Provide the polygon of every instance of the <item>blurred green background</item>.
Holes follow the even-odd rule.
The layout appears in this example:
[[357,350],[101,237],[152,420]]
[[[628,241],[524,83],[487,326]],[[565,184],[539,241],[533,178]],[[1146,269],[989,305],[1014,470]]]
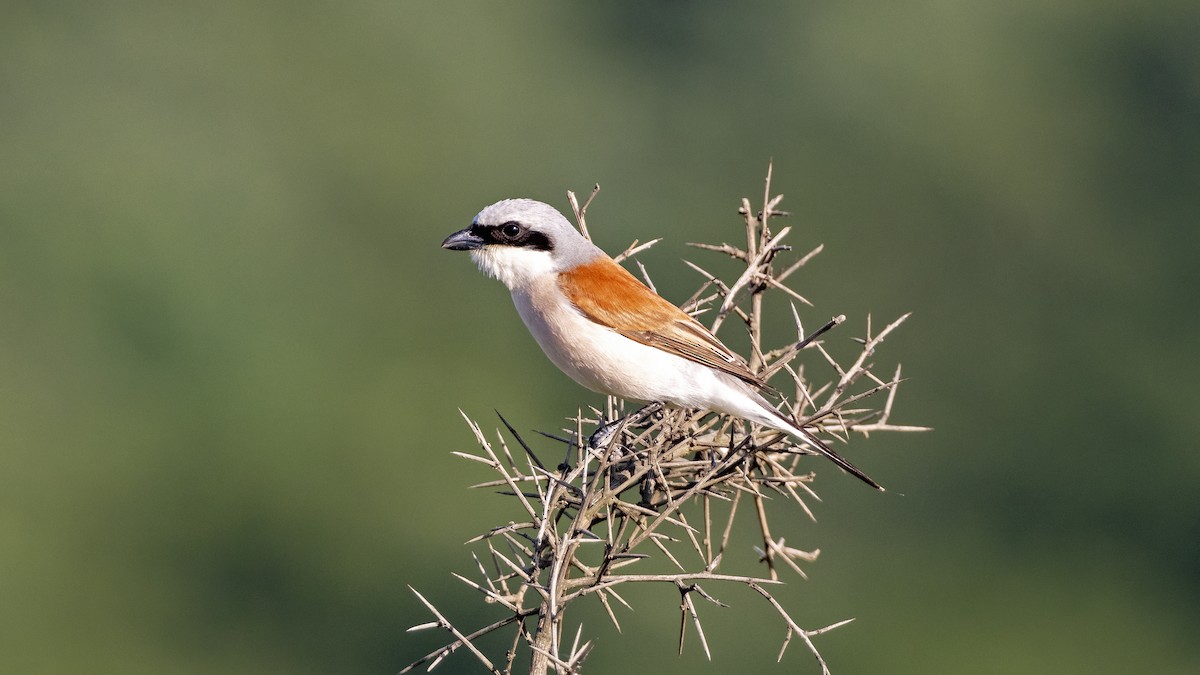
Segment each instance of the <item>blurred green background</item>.
[[[787,543],[823,553],[782,595],[805,626],[858,619],[817,641],[835,673],[1200,673],[1200,461],[1196,397],[1200,226],[1200,11],[1196,2],[826,3],[598,3],[218,2],[5,3],[0,38],[0,672],[392,673],[438,644],[442,635],[403,632],[428,617],[405,586],[414,585],[466,627],[494,617],[448,573],[473,569],[463,540],[518,513],[503,497],[463,489],[487,473],[448,454],[474,447],[458,407],[493,429],[497,407],[520,429],[554,429],[581,404],[599,402],[545,362],[512,309],[504,289],[438,243],[494,199],[530,195],[566,209],[565,190],[604,186],[588,218],[598,242],[613,252],[633,239],[666,238],[643,257],[663,294],[679,302],[700,282],[679,258],[730,269],[685,241],[739,241],[738,199],[759,199],[769,158],[799,245],[827,247],[794,281],[814,303],[809,322],[847,313],[833,345],[910,309],[916,314],[879,356],[906,369],[894,421],[936,426],[936,433],[856,441],[845,453],[894,491],[881,495],[821,465],[816,525],[796,514]],[[695,645],[676,656],[677,594],[646,589],[618,635],[594,607],[580,613],[598,643],[587,672],[817,672],[799,644],[775,666],[782,628],[756,596],[716,586],[730,610],[701,605],[715,653],[710,666]],[[475,672],[463,655],[446,672]]]

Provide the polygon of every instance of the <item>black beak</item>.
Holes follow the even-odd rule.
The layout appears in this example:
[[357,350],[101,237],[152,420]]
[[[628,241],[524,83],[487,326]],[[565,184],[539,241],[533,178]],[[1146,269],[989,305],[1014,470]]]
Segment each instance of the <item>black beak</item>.
[[442,248],[450,250],[473,250],[481,248],[486,242],[472,231],[470,227],[451,234],[442,242]]

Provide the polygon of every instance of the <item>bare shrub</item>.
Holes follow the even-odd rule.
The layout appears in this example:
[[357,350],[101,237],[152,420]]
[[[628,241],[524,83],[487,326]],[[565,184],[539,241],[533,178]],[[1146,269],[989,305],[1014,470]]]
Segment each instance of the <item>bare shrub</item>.
[[[496,477],[473,487],[497,490],[511,499],[519,519],[497,526],[472,540],[478,572],[475,578],[453,575],[501,610],[497,621],[468,631],[455,626],[427,598],[412,590],[436,619],[409,630],[443,629],[452,640],[400,672],[433,666],[462,648],[491,673],[514,673],[520,652],[527,653],[530,674],[578,673],[592,646],[579,625],[567,630],[567,608],[588,597],[599,603],[619,630],[619,611],[633,609],[621,593],[637,584],[663,584],[677,587],[681,598],[680,651],[690,624],[705,655],[710,654],[697,600],[725,606],[707,590],[721,584],[741,584],[760,595],[786,628],[779,658],[797,637],[817,660],[823,674],[829,671],[812,638],[849,621],[815,629],[801,628],[772,594],[783,569],[804,577],[803,565],[815,561],[819,552],[795,548],[772,534],[771,516],[799,509],[812,517],[814,469],[829,466],[780,432],[756,428],[724,415],[650,405],[625,415],[625,402],[609,396],[605,409],[578,414],[562,434],[545,434],[563,444],[562,462],[549,467],[506,420],[493,441],[464,413],[480,451],[454,454],[487,467]],[[823,249],[819,245],[785,265],[779,259],[792,250],[784,243],[792,228],[771,230],[782,196],[772,196],[769,168],[761,206],[755,211],[747,198],[740,203],[746,238],[744,246],[692,244],[744,262],[744,271],[729,284],[689,262],[706,280],[682,308],[694,315],[709,314],[714,334],[731,318],[747,326],[750,342],[749,364],[756,373],[789,381],[784,410],[825,441],[848,442],[853,432],[920,431],[925,427],[892,424],[890,417],[901,377],[900,368],[884,377],[872,371],[872,359],[881,343],[909,317],[905,314],[876,331],[869,318],[855,358],[839,364],[819,338],[845,320],[839,315],[806,335],[794,303],[811,304],[785,282]],[[763,295],[777,292],[790,297],[797,340],[771,350],[762,346]],[[762,573],[749,576],[721,572],[735,525],[757,528]],[[494,632],[511,634],[509,649],[489,657],[475,642]],[[586,207],[568,194],[581,230],[587,236]],[[616,260],[626,259],[657,242],[632,243]],[[795,362],[802,352],[814,355],[806,369]],[[653,561],[668,561],[672,571],[656,573]]]

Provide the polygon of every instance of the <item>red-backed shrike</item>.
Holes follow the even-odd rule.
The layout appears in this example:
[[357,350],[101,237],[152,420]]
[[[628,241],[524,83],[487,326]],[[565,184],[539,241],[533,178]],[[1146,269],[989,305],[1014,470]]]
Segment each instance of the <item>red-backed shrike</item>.
[[482,209],[470,226],[445,238],[443,249],[468,250],[482,271],[506,284],[523,321],[550,360],[576,382],[593,391],[639,401],[668,403],[685,408],[700,408],[733,415],[790,434],[874,488],[884,488],[776,408],[759,393],[768,385],[699,322],[655,293],[578,232],[565,217],[548,204],[528,199],[509,199]]

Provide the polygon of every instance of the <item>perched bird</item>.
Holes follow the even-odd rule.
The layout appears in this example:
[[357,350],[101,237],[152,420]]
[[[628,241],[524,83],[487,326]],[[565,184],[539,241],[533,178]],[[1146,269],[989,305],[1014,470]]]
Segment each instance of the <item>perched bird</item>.
[[768,385],[698,321],[648,288],[598,247],[582,236],[562,214],[548,204],[528,199],[508,199],[485,207],[467,228],[449,235],[442,244],[443,249],[468,251],[481,270],[508,286],[518,313],[549,359],[571,378],[588,389],[632,400],[669,403],[680,407],[706,409],[739,417],[790,434],[879,491],[881,486],[794,421],[777,410],[759,393]]

